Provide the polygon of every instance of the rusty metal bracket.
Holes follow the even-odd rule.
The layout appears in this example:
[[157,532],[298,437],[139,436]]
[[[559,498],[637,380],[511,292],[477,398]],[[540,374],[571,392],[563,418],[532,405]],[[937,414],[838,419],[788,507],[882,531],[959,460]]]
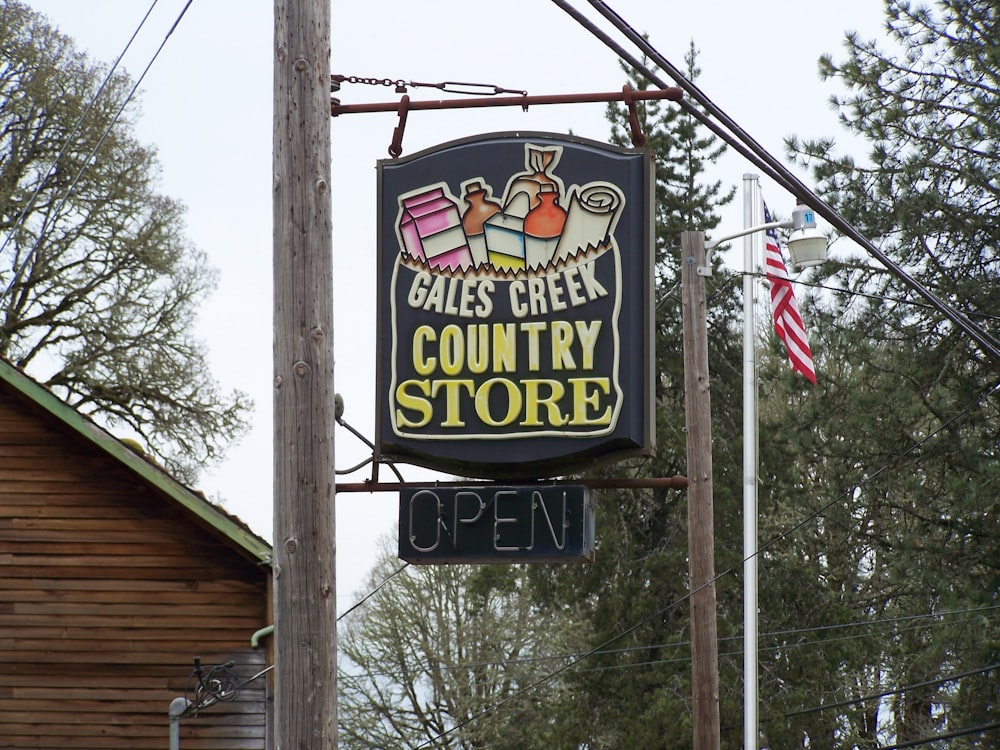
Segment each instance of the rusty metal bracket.
[[639,147],[645,143],[645,136],[641,130],[635,105],[637,101],[666,99],[673,101],[682,101],[684,92],[677,87],[640,91],[626,85],[621,92],[604,92],[560,95],[541,95],[497,96],[450,100],[411,101],[405,94],[399,102],[388,102],[345,105],[336,100],[331,101],[331,116],[336,117],[345,114],[396,112],[399,117],[399,123],[394,131],[389,153],[396,159],[402,152],[402,139],[407,116],[410,111],[423,110],[457,109],[508,106],[519,106],[525,111],[532,105],[596,103],[623,102],[629,107],[629,120],[634,144]]
[[623,85],[623,100],[628,109],[628,118],[631,134],[631,141],[635,147],[642,147],[646,142],[646,136],[642,131],[637,109],[635,95],[636,91],[628,84]]
[[388,149],[388,152],[392,158],[398,158],[402,153],[402,141],[410,104],[410,99],[408,95],[403,95],[397,107],[397,112],[399,119],[398,124],[393,132],[392,141]]

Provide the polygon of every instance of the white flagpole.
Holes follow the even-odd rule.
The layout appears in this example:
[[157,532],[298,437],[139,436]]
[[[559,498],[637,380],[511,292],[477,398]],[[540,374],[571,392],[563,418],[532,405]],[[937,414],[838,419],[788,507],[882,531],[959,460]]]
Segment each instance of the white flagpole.
[[[744,750],[758,750],[758,696],[757,629],[758,623],[757,506],[758,470],[757,445],[757,400],[756,355],[754,319],[754,249],[759,233],[754,232],[744,236],[743,289],[744,320],[743,325],[743,466],[744,594]],[[743,174],[744,228],[748,229],[759,223],[756,214],[759,203],[757,191],[759,176],[755,174]]]

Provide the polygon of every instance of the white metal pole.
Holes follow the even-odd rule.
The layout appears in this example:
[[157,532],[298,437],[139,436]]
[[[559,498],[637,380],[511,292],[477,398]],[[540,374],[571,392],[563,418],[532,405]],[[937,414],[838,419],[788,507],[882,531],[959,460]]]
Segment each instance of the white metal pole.
[[[758,623],[757,510],[758,465],[757,454],[757,401],[756,356],[754,320],[754,247],[757,232],[744,236],[743,287],[744,320],[743,325],[743,479],[744,583],[744,750],[758,750],[758,700],[757,627]],[[757,185],[759,177],[755,174],[743,174],[744,228],[750,228],[756,225]]]

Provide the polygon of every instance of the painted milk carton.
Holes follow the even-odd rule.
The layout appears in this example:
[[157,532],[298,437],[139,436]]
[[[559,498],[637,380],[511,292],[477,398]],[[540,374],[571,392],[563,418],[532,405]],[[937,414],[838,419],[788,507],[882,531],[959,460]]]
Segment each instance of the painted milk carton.
[[472,255],[467,241],[457,203],[446,194],[444,186],[435,186],[422,192],[400,198],[399,232],[405,252],[411,256],[423,260],[432,268],[451,270],[468,269],[472,264]]

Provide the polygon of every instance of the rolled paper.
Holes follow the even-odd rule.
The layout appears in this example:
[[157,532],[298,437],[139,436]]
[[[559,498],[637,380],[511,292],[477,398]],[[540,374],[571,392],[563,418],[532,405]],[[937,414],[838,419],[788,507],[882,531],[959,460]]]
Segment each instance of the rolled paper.
[[573,189],[568,202],[567,217],[558,243],[553,254],[552,262],[565,261],[590,250],[605,249],[610,246],[613,231],[624,204],[624,197],[617,187],[609,183],[600,182]]

